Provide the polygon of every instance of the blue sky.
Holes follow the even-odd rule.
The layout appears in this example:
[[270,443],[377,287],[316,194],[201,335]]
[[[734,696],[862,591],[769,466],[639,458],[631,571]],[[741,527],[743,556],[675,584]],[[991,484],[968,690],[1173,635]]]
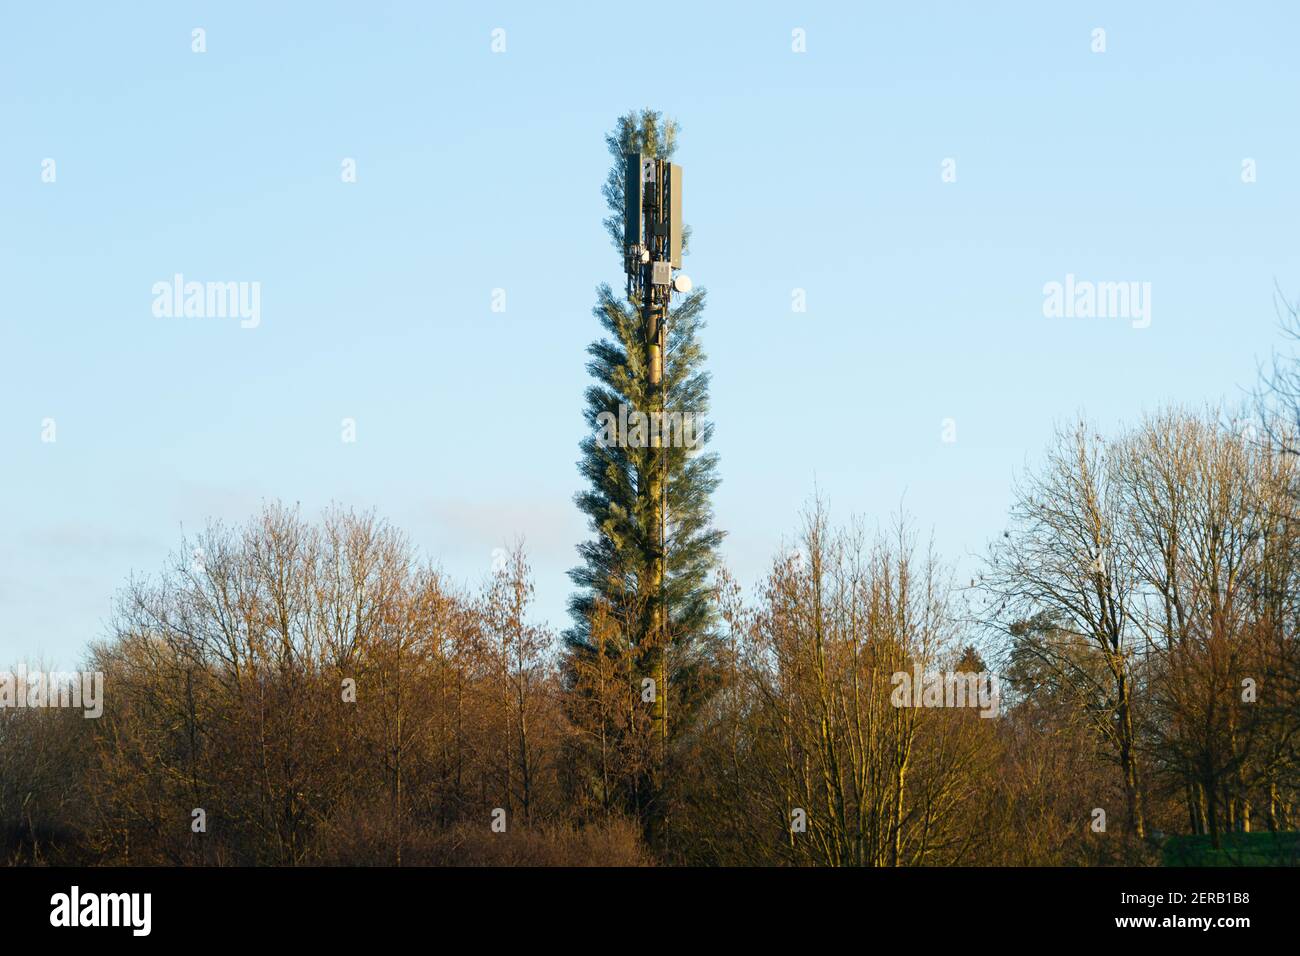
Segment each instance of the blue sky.
[[[595,284],[621,278],[603,228],[604,134],[628,108],[657,107],[681,120],[686,216],[694,231],[687,272],[710,292],[705,333],[723,482],[715,501],[727,562],[752,586],[818,486],[837,515],[885,521],[902,503],[962,573],[1002,526],[1014,475],[1039,455],[1054,423],[1084,410],[1107,430],[1165,402],[1238,399],[1278,340],[1273,283],[1300,298],[1297,10],[1294,4],[669,4],[653,61],[643,4],[128,4],[6,4],[0,27],[0,664],[28,656],[69,667],[105,628],[113,593],[132,572],[148,573],[209,517],[243,522],[267,499],[298,501],[309,514],[332,501],[379,510],[459,582],[479,582],[495,549],[523,534],[535,561],[540,617],[562,627],[575,545],[587,532],[572,500]],[[179,272],[188,279],[261,283],[261,325],[243,330],[234,319],[155,318],[151,286]],[[1151,323],[1043,316],[1043,285],[1066,278],[1151,282]],[[357,442],[341,442],[341,419],[356,419]],[[193,28],[206,30],[206,53],[191,52]],[[357,183],[341,181],[343,159],[356,160]],[[1258,181],[1242,183],[1242,160],[1255,160]],[[491,52],[492,29],[505,29],[505,53]],[[956,159],[956,182],[940,181],[944,159]],[[941,442],[943,419],[955,419],[957,441]],[[792,52],[793,29],[806,30],[806,53]],[[1092,53],[1093,29],[1106,30],[1106,52]],[[792,311],[792,290],[805,289],[807,311]],[[495,288],[506,289],[506,311],[490,310]],[[43,160],[55,159],[56,182],[42,182]],[[44,420],[55,420],[56,442],[41,441]]]

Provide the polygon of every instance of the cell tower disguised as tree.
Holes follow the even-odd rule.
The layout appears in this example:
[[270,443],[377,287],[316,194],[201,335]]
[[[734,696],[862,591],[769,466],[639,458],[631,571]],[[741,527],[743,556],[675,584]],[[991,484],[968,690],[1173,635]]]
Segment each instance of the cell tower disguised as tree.
[[705,452],[713,427],[707,422],[709,378],[697,339],[706,295],[678,271],[690,232],[681,222],[681,167],[669,162],[676,148],[677,124],[649,110],[624,115],[606,141],[615,162],[603,190],[611,212],[604,222],[629,276],[624,297],[602,283],[594,311],[608,335],[590,345],[588,369],[596,381],[587,389],[585,417],[591,433],[582,441],[579,468],[589,486],[574,499],[588,517],[593,538],[579,547],[583,563],[569,573],[579,590],[569,602],[574,624],[567,634],[570,678],[584,703],[607,698],[582,710],[589,748],[579,785],[606,808],[637,813],[651,842],[663,845],[668,820],[674,743],[688,726],[705,688],[704,663],[713,631],[711,580],[722,532],[714,529],[711,496],[718,483],[716,454]]

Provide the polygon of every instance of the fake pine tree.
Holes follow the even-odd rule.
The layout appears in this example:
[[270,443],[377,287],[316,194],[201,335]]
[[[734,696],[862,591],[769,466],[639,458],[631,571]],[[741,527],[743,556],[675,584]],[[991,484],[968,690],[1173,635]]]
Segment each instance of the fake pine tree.
[[[580,445],[579,469],[588,485],[574,500],[587,517],[593,537],[578,548],[583,562],[569,573],[578,590],[569,603],[574,625],[565,634],[575,715],[584,731],[578,786],[591,803],[637,815],[650,842],[662,851],[668,828],[675,743],[687,729],[708,686],[708,658],[715,625],[710,586],[722,533],[713,527],[711,496],[718,484],[716,454],[706,451],[713,427],[707,420],[709,379],[697,335],[703,325],[704,289],[674,295],[667,314],[661,391],[651,383],[647,325],[637,295],[619,295],[603,283],[594,313],[607,334],[589,347],[588,369],[594,380],[586,392],[585,420],[590,431]],[[614,163],[603,190],[611,212],[604,222],[622,261],[625,250],[624,205],[627,154],[666,160],[675,152],[677,126],[651,110],[624,115],[606,141]],[[662,575],[655,572],[663,541]],[[657,428],[660,441],[647,440]]]

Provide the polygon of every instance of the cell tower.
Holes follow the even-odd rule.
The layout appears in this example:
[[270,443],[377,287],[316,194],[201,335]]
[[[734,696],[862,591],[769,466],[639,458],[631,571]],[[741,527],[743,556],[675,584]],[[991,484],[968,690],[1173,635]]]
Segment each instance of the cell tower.
[[628,295],[640,301],[646,322],[647,344],[652,361],[649,367],[651,385],[659,385],[662,373],[663,325],[672,292],[689,292],[691,280],[680,272],[674,277],[671,271],[681,268],[682,238],[682,171],[679,165],[637,153],[625,156],[625,266]]
[[652,398],[658,408],[646,410],[652,422],[657,411],[659,427],[651,426],[651,446],[662,449],[650,478],[649,496],[654,502],[658,539],[651,570],[650,593],[650,633],[654,634],[657,645],[653,716],[658,725],[662,756],[666,754],[668,732],[667,683],[668,616],[665,592],[666,562],[666,518],[667,448],[664,438],[667,428],[666,389],[663,378],[668,312],[672,294],[690,292],[692,280],[680,271],[682,248],[682,167],[638,152],[625,155],[625,266],[628,298],[641,304],[645,337],[645,358]]

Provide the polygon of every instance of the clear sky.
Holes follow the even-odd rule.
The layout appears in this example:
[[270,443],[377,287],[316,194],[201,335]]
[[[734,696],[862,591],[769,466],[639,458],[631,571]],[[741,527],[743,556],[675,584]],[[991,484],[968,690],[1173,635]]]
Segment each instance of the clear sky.
[[[1273,283],[1300,297],[1299,7],[1293,3],[655,3],[577,3],[7,3],[0,18],[0,666],[37,654],[50,666],[75,666],[86,641],[103,636],[113,593],[132,572],[148,573],[209,517],[243,522],[268,498],[300,502],[309,515],[331,501],[379,510],[459,582],[478,583],[495,549],[523,534],[536,568],[540,616],[560,627],[584,521],[572,504],[595,285],[622,280],[604,229],[605,133],[628,108],[656,107],[680,119],[686,219],[694,230],[687,272],[710,292],[705,333],[723,483],[715,499],[726,561],[752,586],[817,485],[837,515],[885,521],[902,503],[962,573],[1003,526],[1012,477],[1040,454],[1054,422],[1084,410],[1107,430],[1165,402],[1238,399],[1278,340]],[[188,280],[261,283],[260,321],[154,317],[152,286],[180,272]],[[1149,328],[1121,318],[1045,318],[1043,286],[1066,278],[1152,283]],[[356,420],[356,443],[342,442],[341,419]],[[193,29],[205,29],[206,53],[192,52]],[[1243,159],[1254,159],[1257,182],[1242,182]],[[342,181],[343,160],[356,160],[356,183]],[[493,289],[505,289],[505,312],[492,312]],[[505,52],[492,52],[493,29],[504,29]],[[956,182],[943,182],[944,159],[955,159]],[[805,30],[806,52],[792,51],[794,29]]]

